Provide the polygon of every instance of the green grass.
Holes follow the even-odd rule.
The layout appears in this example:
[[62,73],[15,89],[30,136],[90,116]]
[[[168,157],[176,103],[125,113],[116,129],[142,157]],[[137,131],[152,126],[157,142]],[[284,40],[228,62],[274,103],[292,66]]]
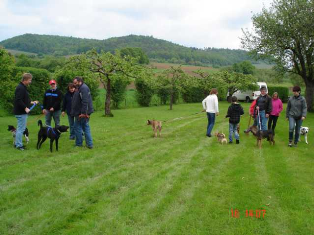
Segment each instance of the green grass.
[[[29,117],[30,142],[27,151],[20,152],[12,148],[12,136],[6,129],[7,124],[16,124],[15,117],[1,117],[0,182],[0,234],[314,234],[314,203],[313,170],[314,132],[309,133],[309,146],[302,141],[297,148],[287,148],[288,124],[281,116],[278,121],[275,146],[270,146],[265,140],[260,151],[256,146],[256,140],[250,135],[241,134],[239,145],[234,144],[221,146],[215,139],[204,137],[207,121],[204,113],[193,115],[201,110],[201,104],[182,104],[174,106],[174,110],[170,111],[168,106],[114,110],[114,118],[103,118],[103,112],[94,113],[91,118],[91,126],[95,148],[91,150],[74,148],[68,134],[62,134],[60,141],[59,152],[50,153],[48,140],[41,149],[36,151],[37,116]],[[217,117],[214,131],[222,131],[228,134],[228,121],[224,117],[229,104],[220,101],[221,115]],[[146,125],[146,119],[169,120],[163,124],[163,138],[153,138],[151,127]],[[245,218],[245,209],[266,209],[265,218]],[[310,114],[303,125],[312,127],[314,115]],[[241,133],[247,126],[248,120],[247,113],[241,122]],[[240,210],[240,218],[231,218],[231,209]],[[247,111],[249,104],[241,103]],[[62,122],[66,125],[67,119],[63,118]],[[185,118],[173,120],[179,117]]]

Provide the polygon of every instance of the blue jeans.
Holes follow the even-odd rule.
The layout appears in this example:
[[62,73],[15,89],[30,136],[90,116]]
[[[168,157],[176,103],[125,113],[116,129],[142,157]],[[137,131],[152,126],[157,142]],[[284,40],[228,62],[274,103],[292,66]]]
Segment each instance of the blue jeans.
[[60,120],[61,110],[56,111],[52,112],[51,113],[48,109],[47,112],[45,116],[46,125],[49,126],[51,126],[51,121],[52,117],[53,117],[55,124],[55,126],[60,126]]
[[23,146],[23,142],[22,139],[24,130],[25,132],[26,127],[26,123],[28,115],[26,114],[22,114],[24,115],[15,115],[15,116],[17,119],[17,127],[15,139],[15,146],[18,148]]
[[293,140],[293,133],[295,129],[295,137],[294,142],[296,145],[299,139],[300,131],[300,126],[301,128],[302,122],[303,122],[301,118],[296,119],[292,117],[289,117],[289,142],[292,142]]
[[70,139],[75,139],[75,135],[74,122],[74,117],[69,115],[66,116],[68,116],[68,120],[70,129]]
[[[259,117],[257,114],[256,120],[257,118],[257,122],[259,129],[260,129],[264,131],[268,130],[267,129],[267,124],[268,118],[266,116],[265,110],[259,112]],[[261,126],[260,128],[260,123],[261,121]],[[259,119],[260,117],[260,120]]]
[[233,134],[234,132],[235,139],[238,140],[239,140],[239,134],[237,130],[237,126],[238,124],[229,123],[229,141],[232,142],[233,142]]
[[211,136],[211,132],[215,123],[215,113],[207,113],[208,122],[207,131],[207,136]]
[[76,146],[82,146],[83,144],[83,138],[82,134],[84,131],[86,144],[89,147],[93,147],[93,142],[90,130],[89,121],[89,119],[82,118],[80,119],[77,117],[75,117],[74,127],[75,131],[76,142]]

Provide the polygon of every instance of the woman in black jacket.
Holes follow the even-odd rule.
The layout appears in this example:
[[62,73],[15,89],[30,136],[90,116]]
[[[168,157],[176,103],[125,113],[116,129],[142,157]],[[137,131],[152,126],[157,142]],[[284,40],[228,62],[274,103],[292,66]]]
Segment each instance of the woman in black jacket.
[[70,139],[73,140],[75,139],[74,121],[74,116],[71,116],[72,101],[73,95],[75,91],[75,86],[73,83],[69,83],[68,86],[68,91],[65,95],[63,100],[62,113],[63,118],[65,114],[65,112],[67,113],[70,130]]

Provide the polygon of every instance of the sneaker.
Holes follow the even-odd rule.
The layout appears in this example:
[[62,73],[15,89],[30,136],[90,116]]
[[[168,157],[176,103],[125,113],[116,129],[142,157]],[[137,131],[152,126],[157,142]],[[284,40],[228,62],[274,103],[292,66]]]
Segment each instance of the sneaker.
[[93,146],[87,146],[88,149],[93,149]]
[[15,149],[22,151],[26,150],[23,145],[22,147],[18,147]]
[[292,142],[289,142],[288,146],[291,147],[292,147]]
[[210,135],[205,135],[208,137],[213,137]]
[[229,144],[232,144],[234,142],[230,141],[229,140]]
[[294,143],[293,147],[297,147],[297,143]]
[[239,144],[239,140],[236,140],[236,144]]

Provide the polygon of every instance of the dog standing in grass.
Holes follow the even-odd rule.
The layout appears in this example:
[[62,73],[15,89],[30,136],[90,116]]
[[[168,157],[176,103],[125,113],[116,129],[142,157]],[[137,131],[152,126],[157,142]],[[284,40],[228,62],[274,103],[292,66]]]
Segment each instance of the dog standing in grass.
[[253,134],[257,139],[257,145],[260,149],[262,145],[262,139],[266,138],[269,142],[272,145],[276,144],[275,143],[273,131],[270,129],[271,130],[262,131],[264,130],[259,130],[257,126],[251,126],[249,129],[249,131],[253,133]]
[[217,138],[219,143],[223,144],[227,144],[227,140],[225,134],[223,133],[215,133],[215,135]]
[[161,137],[162,123],[161,121],[151,120],[147,120],[147,125],[152,125],[152,126],[154,133],[154,137],[157,137],[157,132],[159,132],[159,137]]

